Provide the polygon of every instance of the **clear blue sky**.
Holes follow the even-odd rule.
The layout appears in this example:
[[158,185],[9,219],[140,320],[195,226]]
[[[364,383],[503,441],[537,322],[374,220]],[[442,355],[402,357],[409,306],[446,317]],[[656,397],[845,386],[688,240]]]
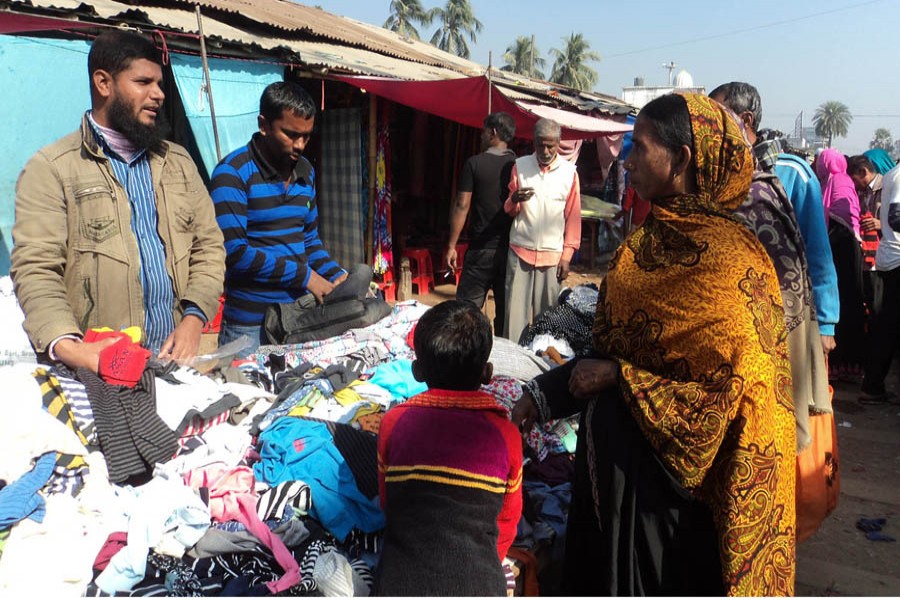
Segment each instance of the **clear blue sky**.
[[[472,48],[472,60],[487,65],[490,51],[496,66],[502,65],[502,54],[518,35],[534,35],[537,48],[550,65],[549,48],[563,46],[562,38],[574,32],[583,34],[603,59],[590,65],[600,74],[596,91],[621,97],[623,86],[632,86],[635,76],[642,76],[647,85],[665,85],[668,75],[662,64],[673,61],[692,75],[695,83],[709,90],[722,83],[734,80],[751,82],[759,89],[763,102],[763,126],[791,132],[797,115],[803,110],[804,125],[810,125],[815,108],[827,100],[838,100],[847,105],[854,116],[847,138],[837,138],[833,145],[849,155],[866,150],[876,128],[887,127],[896,141],[900,136],[900,0],[686,0],[679,2],[668,0],[548,0],[471,0],[476,16],[484,26]],[[327,11],[381,26],[389,14],[389,0],[301,0],[306,4],[317,4]],[[437,25],[419,29],[426,42]],[[425,9],[444,3],[440,0],[421,0]]]

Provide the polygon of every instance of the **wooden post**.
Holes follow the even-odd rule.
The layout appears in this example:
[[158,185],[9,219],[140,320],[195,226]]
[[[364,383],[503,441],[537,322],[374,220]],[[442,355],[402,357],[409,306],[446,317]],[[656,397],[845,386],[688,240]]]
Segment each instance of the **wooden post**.
[[403,301],[411,299],[412,295],[411,280],[411,271],[409,257],[402,257],[400,263],[400,271],[399,282],[397,290],[397,301]]
[[487,114],[490,114],[492,109],[492,100],[491,96],[492,88],[492,51],[489,51],[488,79],[487,110]]
[[374,234],[376,182],[377,136],[377,96],[369,94],[368,175],[368,205],[365,241],[366,245],[365,254],[367,264],[374,266]]
[[212,124],[217,160],[221,160],[222,156],[215,114],[214,103],[209,72],[206,48],[205,43],[200,6],[198,4],[195,8],[197,18],[200,41],[202,63],[206,85],[206,91],[209,101]]

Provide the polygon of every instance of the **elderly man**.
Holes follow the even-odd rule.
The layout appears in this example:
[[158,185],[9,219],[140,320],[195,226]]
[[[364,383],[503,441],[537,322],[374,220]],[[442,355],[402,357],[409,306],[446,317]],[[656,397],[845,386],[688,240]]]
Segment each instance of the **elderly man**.
[[760,134],[761,112],[761,101],[755,86],[741,82],[731,82],[715,88],[709,95],[734,111],[745,124],[745,132],[754,152],[757,167],[747,199],[735,211],[735,216],[755,234],[771,258],[779,279],[790,353],[793,397],[795,401],[798,451],[803,450],[813,441],[809,430],[809,410],[826,410],[830,408],[830,396],[823,350],[828,345],[823,342],[815,316],[812,289],[804,242],[792,204],[778,178],[773,171],[779,155],[780,141]]
[[570,261],[581,242],[581,215],[580,184],[575,165],[558,156],[561,130],[559,124],[549,119],[539,119],[534,126],[534,153],[517,159],[513,168],[508,186],[510,193],[504,204],[504,211],[513,218],[507,262],[506,278],[507,304],[505,329],[511,340],[518,341],[526,327],[542,312],[556,304],[560,289],[560,284],[569,274]]
[[211,202],[192,159],[182,147],[166,141],[158,117],[163,103],[161,55],[151,42],[136,34],[111,30],[95,38],[88,57],[92,108],[83,116],[81,129],[40,150],[27,164],[18,181],[11,274],[25,317],[24,326],[36,351],[73,368],[86,367],[97,373],[102,350],[118,340],[111,338],[86,343],[82,338],[89,329],[104,326],[117,330],[132,326],[143,326],[143,346],[165,358],[184,360],[197,355],[203,324],[216,313],[224,274],[224,247]]
[[722,102],[741,117],[746,126],[760,170],[774,172],[783,186],[793,208],[794,215],[806,248],[806,257],[816,310],[816,319],[820,332],[823,349],[826,355],[835,347],[834,333],[840,312],[837,278],[827,233],[820,184],[806,161],[794,155],[781,152],[780,141],[763,139],[757,135],[762,113],[760,96],[755,87],[744,82],[732,82],[721,86],[711,92],[709,96]]

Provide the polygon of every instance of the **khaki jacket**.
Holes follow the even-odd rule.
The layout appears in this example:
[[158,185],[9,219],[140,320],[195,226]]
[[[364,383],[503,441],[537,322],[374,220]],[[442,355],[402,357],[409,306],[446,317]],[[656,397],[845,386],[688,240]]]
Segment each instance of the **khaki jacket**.
[[[37,352],[45,352],[51,342],[63,334],[80,334],[90,328],[105,326],[117,329],[133,325],[143,326],[145,321],[139,249],[131,227],[132,212],[125,189],[115,178],[112,168],[95,139],[86,115],[79,130],[43,148],[28,161],[16,186],[16,212],[10,270],[18,300],[25,315],[24,327]],[[164,142],[159,151],[150,152],[150,165],[158,212],[158,231],[166,251],[165,265],[174,287],[175,305],[171,308],[177,325],[183,314],[182,301],[194,302],[210,320],[215,316],[223,286],[225,253],[222,234],[216,223],[213,204],[192,160],[181,146]]]

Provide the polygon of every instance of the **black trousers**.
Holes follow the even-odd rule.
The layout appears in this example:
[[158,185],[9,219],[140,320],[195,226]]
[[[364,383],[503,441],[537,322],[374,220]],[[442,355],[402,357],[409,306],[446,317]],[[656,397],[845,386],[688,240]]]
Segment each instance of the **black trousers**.
[[875,395],[885,393],[884,381],[890,369],[900,336],[900,266],[890,271],[878,271],[882,286],[881,310],[877,313],[875,322],[868,334],[868,350],[862,389],[864,393]]
[[462,272],[456,294],[457,299],[471,302],[481,309],[484,305],[488,290],[493,290],[495,307],[494,334],[500,337],[508,337],[504,329],[506,298],[505,278],[508,247],[504,245],[497,248],[469,248],[465,254]]
[[881,311],[883,294],[883,285],[881,276],[878,271],[866,270],[862,272],[863,293],[867,308],[867,327],[871,331],[877,316]]

